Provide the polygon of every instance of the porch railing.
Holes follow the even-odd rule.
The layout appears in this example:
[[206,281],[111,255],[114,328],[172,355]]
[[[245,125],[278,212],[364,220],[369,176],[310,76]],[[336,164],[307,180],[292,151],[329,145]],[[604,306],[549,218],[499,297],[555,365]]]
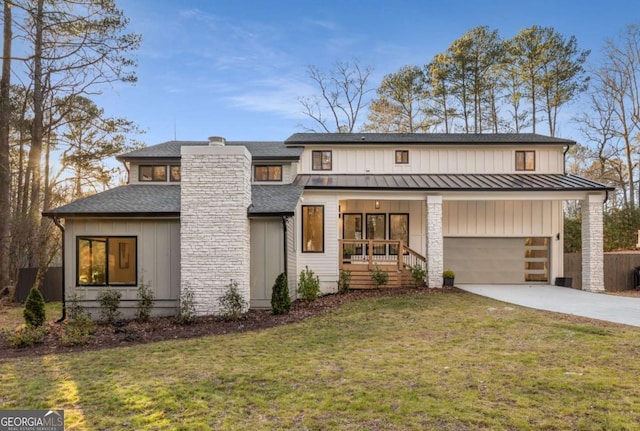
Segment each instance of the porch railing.
[[341,257],[339,266],[341,270],[347,265],[366,265],[367,270],[373,269],[375,265],[396,265],[398,271],[410,268],[417,264],[426,270],[426,258],[417,252],[408,247],[403,241],[397,240],[371,240],[339,239],[339,252]]

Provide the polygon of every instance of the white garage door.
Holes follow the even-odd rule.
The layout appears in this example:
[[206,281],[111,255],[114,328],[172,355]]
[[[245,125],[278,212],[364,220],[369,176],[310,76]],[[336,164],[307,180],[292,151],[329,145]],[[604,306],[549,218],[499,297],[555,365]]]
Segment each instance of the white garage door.
[[444,268],[453,270],[456,275],[455,282],[462,284],[518,284],[532,282],[548,282],[548,238],[444,238]]

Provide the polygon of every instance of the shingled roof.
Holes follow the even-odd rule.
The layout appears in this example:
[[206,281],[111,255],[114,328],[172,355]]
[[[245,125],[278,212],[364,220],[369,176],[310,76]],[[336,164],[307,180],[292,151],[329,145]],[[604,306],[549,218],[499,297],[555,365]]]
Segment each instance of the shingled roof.
[[[181,198],[179,185],[136,185],[120,186],[85,198],[51,210],[44,211],[42,215],[50,217],[169,217],[178,217],[180,213]],[[247,209],[249,217],[293,215],[299,198],[304,187],[292,185],[253,185],[252,190],[252,205]]]
[[307,189],[394,190],[455,191],[611,191],[615,189],[600,183],[572,175],[554,174],[441,174],[367,175],[339,174],[337,175],[299,175],[294,183]]
[[[299,160],[303,150],[304,149],[299,147],[285,146],[283,142],[279,141],[227,141],[225,145],[232,146],[245,146],[251,154],[254,160]],[[143,148],[117,156],[118,160],[125,161],[135,159],[159,159],[170,158],[177,159],[181,157],[181,150],[182,146],[207,146],[209,141],[170,141]]]
[[534,144],[539,145],[575,145],[576,141],[529,133],[519,134],[512,133],[488,134],[444,133],[296,133],[286,139],[285,144],[289,146],[300,145],[309,145],[362,144],[367,145],[378,144],[427,145],[431,144],[492,145]]

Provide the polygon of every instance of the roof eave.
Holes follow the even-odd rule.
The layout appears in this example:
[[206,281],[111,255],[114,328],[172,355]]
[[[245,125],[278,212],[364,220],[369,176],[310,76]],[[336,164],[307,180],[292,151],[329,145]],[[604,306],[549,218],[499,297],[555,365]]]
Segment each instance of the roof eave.
[[180,212],[131,212],[121,213],[89,212],[67,212],[45,211],[42,212],[42,216],[52,218],[131,218],[157,218],[180,217]]

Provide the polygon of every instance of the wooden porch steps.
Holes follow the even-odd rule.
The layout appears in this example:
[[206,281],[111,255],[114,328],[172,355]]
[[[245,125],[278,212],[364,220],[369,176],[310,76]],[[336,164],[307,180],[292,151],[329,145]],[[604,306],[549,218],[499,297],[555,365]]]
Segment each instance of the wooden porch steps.
[[[350,289],[373,289],[375,286],[371,278],[371,273],[366,265],[346,265],[343,269],[351,271],[351,278]],[[381,287],[388,288],[410,286],[411,284],[411,273],[407,270],[403,270],[399,271],[395,265],[386,265],[384,266],[380,266],[380,269],[386,272],[389,277],[387,284]]]

